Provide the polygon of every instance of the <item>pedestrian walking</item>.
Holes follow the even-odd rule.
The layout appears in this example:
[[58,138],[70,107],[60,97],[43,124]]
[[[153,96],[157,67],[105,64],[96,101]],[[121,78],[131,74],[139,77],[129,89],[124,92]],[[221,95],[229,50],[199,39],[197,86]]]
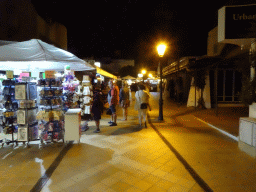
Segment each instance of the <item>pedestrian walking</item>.
[[138,87],[137,83],[133,83],[130,87],[131,93],[131,101],[134,102],[135,100],[135,94],[137,90],[138,92]]
[[122,87],[120,91],[119,98],[120,105],[123,111],[123,119],[121,120],[125,121],[127,120],[128,110],[129,105],[130,107],[130,102],[129,89],[127,83],[124,82],[122,85]]
[[139,84],[138,86],[138,90],[135,94],[136,101],[135,106],[135,110],[138,110],[138,114],[140,127],[142,127],[142,117],[144,120],[145,129],[147,126],[147,111],[150,110],[151,112],[151,107],[149,103],[149,94],[146,90],[145,92],[145,86],[143,84]]
[[[107,101],[108,105],[107,110],[107,114],[110,115],[112,115],[112,112],[110,108],[111,102],[111,88],[108,92],[107,97]],[[113,119],[110,119],[112,120],[108,123],[113,122]],[[111,117],[112,117],[113,116],[111,116]]]
[[100,123],[101,115],[103,112],[103,101],[102,94],[99,87],[95,87],[95,89],[93,93],[93,100],[91,112],[96,125],[96,131],[95,129],[94,133],[100,133],[100,129],[99,127]]
[[119,89],[117,85],[116,86],[116,82],[111,80],[109,83],[109,84],[111,91],[111,96],[110,107],[112,114],[112,118],[110,122],[109,121],[110,126],[117,126],[116,120],[117,120],[116,108],[118,104],[119,98]]

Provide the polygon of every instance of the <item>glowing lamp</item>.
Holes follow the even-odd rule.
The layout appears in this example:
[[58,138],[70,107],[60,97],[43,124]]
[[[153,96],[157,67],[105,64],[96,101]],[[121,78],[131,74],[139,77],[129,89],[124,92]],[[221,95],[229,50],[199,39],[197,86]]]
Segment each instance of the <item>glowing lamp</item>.
[[101,63],[99,62],[95,62],[95,64],[94,65],[98,67],[101,67]]
[[164,44],[160,44],[157,48],[158,53],[160,57],[163,57],[164,53],[165,53],[166,47]]

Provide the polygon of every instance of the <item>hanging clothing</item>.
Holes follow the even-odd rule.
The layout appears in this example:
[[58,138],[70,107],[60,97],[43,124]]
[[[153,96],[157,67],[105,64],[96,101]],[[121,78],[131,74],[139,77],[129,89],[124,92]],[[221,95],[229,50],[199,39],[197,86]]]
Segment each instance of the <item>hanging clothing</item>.
[[91,94],[89,86],[85,86],[87,87],[84,87],[83,91],[83,95],[90,95]]

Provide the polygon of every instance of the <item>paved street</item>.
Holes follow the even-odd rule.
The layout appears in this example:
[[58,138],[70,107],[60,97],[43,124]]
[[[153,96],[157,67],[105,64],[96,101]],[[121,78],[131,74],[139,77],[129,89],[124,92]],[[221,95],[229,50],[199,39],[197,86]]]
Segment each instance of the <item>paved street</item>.
[[93,133],[95,126],[95,122],[89,122],[89,130],[83,133],[80,144],[76,143],[64,145],[59,143],[40,146],[38,142],[31,142],[31,148],[26,148],[21,144],[13,149],[11,145],[0,148],[0,191],[98,191],[111,192],[120,191],[145,191],[149,192],[162,191],[187,191],[191,192],[208,191],[256,191],[255,159],[238,149],[238,142],[201,122],[188,110],[183,106],[179,106],[164,99],[164,122],[157,121],[158,113],[158,93],[152,92],[150,101],[153,109],[149,114],[148,128],[139,129],[137,115],[133,108],[133,103],[129,110],[128,121],[121,121],[122,117],[120,109],[116,127],[111,127],[106,123],[110,120],[110,116],[104,115],[101,121],[101,133]]

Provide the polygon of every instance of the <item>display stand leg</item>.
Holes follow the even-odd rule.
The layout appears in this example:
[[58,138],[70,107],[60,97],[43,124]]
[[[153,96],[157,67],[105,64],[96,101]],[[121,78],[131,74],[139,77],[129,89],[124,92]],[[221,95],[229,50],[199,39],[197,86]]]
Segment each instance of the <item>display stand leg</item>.
[[0,142],[3,148],[4,144],[4,139],[3,139],[1,140],[0,141]]
[[[19,142],[15,140],[14,141],[14,137],[12,132],[12,140],[7,140],[7,138],[5,142],[8,146],[10,143],[14,143],[13,144],[15,147],[15,143]],[[3,144],[2,145],[3,147]]]

